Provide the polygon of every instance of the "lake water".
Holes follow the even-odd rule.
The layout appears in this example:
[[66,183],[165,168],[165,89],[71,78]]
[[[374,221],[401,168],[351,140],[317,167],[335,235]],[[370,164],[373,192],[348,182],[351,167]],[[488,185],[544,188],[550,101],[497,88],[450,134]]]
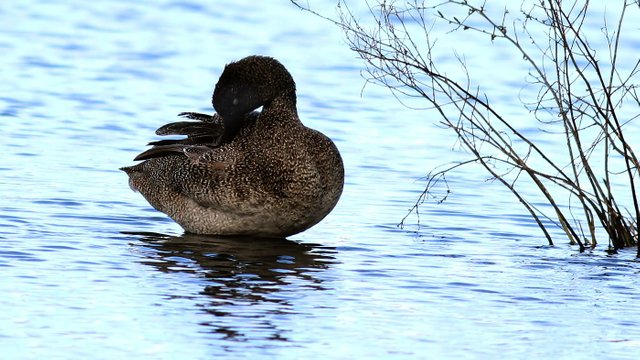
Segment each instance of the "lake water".
[[[425,174],[438,164],[462,158],[450,133],[436,126],[437,114],[404,108],[386,89],[366,84],[360,74],[364,65],[348,49],[338,29],[286,2],[218,1],[215,6],[196,1],[163,0],[136,2],[110,0],[77,2],[7,1],[0,9],[0,122],[3,132],[0,151],[0,357],[8,359],[129,359],[472,358],[634,358],[640,349],[640,266],[632,249],[609,257],[605,241],[595,250],[580,254],[577,248],[561,242],[551,248],[516,200],[497,184],[485,182],[482,170],[470,168],[448,178],[453,192],[445,204],[426,203],[420,210],[420,227],[412,215],[403,230],[397,226],[423,190]],[[183,235],[181,228],[129,189],[126,175],[116,169],[129,164],[154,136],[153,131],[183,111],[210,112],[210,94],[224,64],[251,54],[270,54],[285,64],[297,81],[300,116],[306,124],[332,137],[342,152],[346,169],[345,193],[335,210],[319,225],[287,240],[221,239]],[[517,92],[521,85],[517,77],[493,84],[502,95]],[[483,58],[482,43],[464,48],[470,57]],[[333,15],[333,0],[317,6]]]

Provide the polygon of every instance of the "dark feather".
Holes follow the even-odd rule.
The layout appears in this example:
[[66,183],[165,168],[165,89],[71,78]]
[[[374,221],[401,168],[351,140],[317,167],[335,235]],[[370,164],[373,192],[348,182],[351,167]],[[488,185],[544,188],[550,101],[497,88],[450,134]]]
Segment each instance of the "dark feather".
[[[187,136],[180,139],[169,139],[153,141],[148,143],[152,148],[138,155],[134,160],[144,160],[171,155],[182,154],[194,155],[190,151],[197,153],[204,149],[210,149],[220,146],[224,129],[221,116],[215,113],[213,116],[194,112],[184,112],[179,114],[179,116],[197,121],[180,121],[167,124],[157,129],[156,134],[161,136],[172,135]],[[259,112],[254,111],[245,115],[243,121],[247,122],[254,121],[259,116]],[[197,147],[197,149],[184,151],[191,147]]]
[[215,113],[212,117],[211,115],[194,112],[182,112],[177,115],[188,119],[196,120],[208,123],[222,123],[222,119],[220,115],[216,114]]
[[159,146],[177,144],[188,145],[207,144],[214,147],[219,145],[219,138],[211,136],[200,136],[196,137],[191,137],[180,139],[168,139],[149,142],[148,145]]
[[145,151],[134,158],[134,161],[145,160],[153,158],[166,156],[170,155],[183,154],[184,156],[184,151],[185,145],[177,144],[173,144],[171,145],[167,145],[155,146]]
[[205,135],[217,136],[221,135],[223,131],[223,127],[221,124],[187,121],[183,121],[181,122],[176,122],[167,124],[157,129],[156,134],[161,136],[170,135],[200,136]]

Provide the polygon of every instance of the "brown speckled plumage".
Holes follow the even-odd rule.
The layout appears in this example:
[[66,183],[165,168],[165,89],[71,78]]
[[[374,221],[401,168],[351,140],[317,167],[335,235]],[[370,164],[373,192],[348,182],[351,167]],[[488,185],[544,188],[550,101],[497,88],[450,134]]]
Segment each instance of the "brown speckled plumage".
[[[154,208],[167,214],[188,232],[203,234],[283,237],[303,231],[316,224],[332,210],[341,195],[344,179],[343,164],[338,150],[330,139],[318,131],[305,127],[297,117],[295,83],[286,69],[274,59],[262,56],[250,56],[226,66],[213,94],[213,104],[217,114],[213,116],[191,113],[181,114],[199,122],[180,122],[164,126],[156,133],[188,135],[185,139],[156,141],[153,148],[139,155],[136,159],[146,161],[134,166],[122,168],[129,176],[131,187],[141,193]],[[262,105],[262,112],[251,112]]]

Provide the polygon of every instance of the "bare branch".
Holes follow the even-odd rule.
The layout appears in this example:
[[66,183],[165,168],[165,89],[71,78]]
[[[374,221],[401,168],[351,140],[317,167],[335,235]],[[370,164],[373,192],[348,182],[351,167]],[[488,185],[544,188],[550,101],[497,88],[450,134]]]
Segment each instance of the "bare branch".
[[[411,213],[419,214],[419,209],[428,199],[442,204],[450,194],[446,175],[462,166],[479,165],[494,179],[504,185],[526,209],[549,242],[553,244],[549,223],[556,224],[571,242],[585,249],[584,243],[596,246],[599,231],[605,230],[613,250],[637,243],[639,211],[637,191],[640,164],[633,148],[624,135],[624,127],[640,115],[623,113],[622,106],[630,102],[640,106],[637,78],[640,71],[640,60],[636,61],[627,73],[620,71],[621,48],[626,12],[637,9],[637,2],[625,1],[614,26],[604,22],[603,33],[608,52],[603,58],[593,45],[597,43],[585,29],[587,18],[591,19],[590,1],[541,0],[520,8],[516,19],[507,7],[495,12],[486,1],[446,0],[436,3],[417,0],[402,2],[379,0],[376,6],[368,6],[371,26],[356,17],[344,1],[338,1],[338,20],[326,17],[292,0],[299,7],[332,22],[344,31],[348,46],[366,63],[366,80],[387,87],[399,101],[421,99],[441,117],[438,123],[454,132],[457,141],[473,158],[428,173],[425,190],[399,224],[403,226]],[[460,32],[509,47],[529,65],[527,76],[529,86],[539,87],[535,98],[520,97],[524,107],[545,133],[562,135],[566,151],[562,154],[533,139],[502,114],[475,80],[463,54],[453,53],[460,66],[454,77],[438,68],[439,37]],[[525,196],[521,189],[534,186],[540,198]],[[541,198],[550,207],[550,214],[531,204],[539,203]],[[445,185],[445,196],[436,197],[433,191],[440,185]],[[631,200],[633,212],[628,210],[628,202],[619,205],[619,198]],[[613,181],[625,183],[620,196],[619,188],[612,185]]]

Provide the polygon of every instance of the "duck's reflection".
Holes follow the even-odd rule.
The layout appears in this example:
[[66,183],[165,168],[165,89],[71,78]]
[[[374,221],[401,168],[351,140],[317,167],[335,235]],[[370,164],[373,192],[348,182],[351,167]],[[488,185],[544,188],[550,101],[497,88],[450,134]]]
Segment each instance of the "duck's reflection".
[[[335,260],[333,248],[312,244],[303,244],[284,239],[238,238],[225,238],[187,234],[174,236],[152,233],[130,233],[142,241],[145,257],[142,262],[164,272],[187,272],[199,275],[206,279],[201,294],[207,295],[207,304],[197,304],[215,317],[203,323],[212,331],[222,334],[226,339],[247,340],[256,337],[275,340],[286,340],[286,336],[273,320],[279,316],[298,312],[290,300],[300,297],[302,292],[312,290],[324,290],[323,281],[317,276],[318,272],[328,268]],[[188,294],[172,294],[181,297]]]

